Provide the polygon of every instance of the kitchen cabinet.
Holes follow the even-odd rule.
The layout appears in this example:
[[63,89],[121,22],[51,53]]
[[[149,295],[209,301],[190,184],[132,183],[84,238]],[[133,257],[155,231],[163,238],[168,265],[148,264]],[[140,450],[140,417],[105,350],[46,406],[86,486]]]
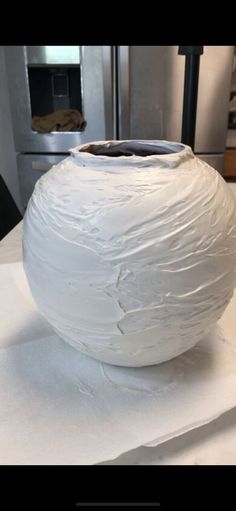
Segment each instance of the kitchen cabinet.
[[235,178],[236,180],[236,147],[234,148],[227,148],[225,152],[224,163],[223,177],[227,178]]

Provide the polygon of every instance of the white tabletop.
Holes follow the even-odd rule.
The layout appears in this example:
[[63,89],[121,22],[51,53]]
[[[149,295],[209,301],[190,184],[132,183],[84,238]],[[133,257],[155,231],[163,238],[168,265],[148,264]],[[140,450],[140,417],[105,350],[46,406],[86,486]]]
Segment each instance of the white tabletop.
[[[142,447],[126,453],[112,461],[104,463],[113,465],[122,464],[170,465],[222,465],[220,464],[232,465],[236,465],[236,407],[209,424],[196,429],[162,444],[156,447]],[[15,262],[22,260],[21,239],[22,241],[22,221],[0,242],[0,264]],[[227,329],[227,320],[232,320],[233,311],[231,306],[225,316],[223,327]],[[236,196],[236,183],[229,184]]]

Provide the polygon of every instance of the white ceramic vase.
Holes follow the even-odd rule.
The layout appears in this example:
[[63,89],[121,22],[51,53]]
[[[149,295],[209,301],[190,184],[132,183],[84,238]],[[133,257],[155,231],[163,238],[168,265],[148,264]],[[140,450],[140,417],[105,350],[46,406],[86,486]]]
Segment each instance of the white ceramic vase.
[[230,189],[218,172],[194,156],[190,147],[165,141],[115,141],[90,143],[71,150],[71,155],[50,170],[37,182],[24,219],[24,237],[23,242],[24,266],[33,296],[41,312],[61,337],[73,347],[101,361],[122,366],[145,366],[163,362],[188,350],[206,335],[221,316],[232,296],[235,283],[236,267],[236,203]]

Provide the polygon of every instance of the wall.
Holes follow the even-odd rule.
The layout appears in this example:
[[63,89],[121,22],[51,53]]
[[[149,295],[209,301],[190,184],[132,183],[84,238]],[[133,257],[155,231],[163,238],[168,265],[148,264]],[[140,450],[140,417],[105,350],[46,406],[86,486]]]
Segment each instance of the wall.
[[8,90],[5,63],[4,51],[2,46],[0,46],[0,172],[9,190],[19,209],[21,210],[21,203],[18,178],[16,160],[12,127],[12,122],[10,110]]

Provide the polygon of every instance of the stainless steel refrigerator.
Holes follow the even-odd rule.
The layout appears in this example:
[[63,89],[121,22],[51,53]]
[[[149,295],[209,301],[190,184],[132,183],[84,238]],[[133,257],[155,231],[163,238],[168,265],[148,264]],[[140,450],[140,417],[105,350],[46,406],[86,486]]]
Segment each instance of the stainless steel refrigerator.
[[[25,208],[38,178],[54,164],[58,162],[66,156],[71,148],[85,142],[95,140],[126,139],[162,139],[176,141],[181,141],[185,57],[178,54],[178,46],[10,46],[5,46],[5,55],[14,135],[23,206]],[[234,46],[204,46],[204,53],[201,57],[200,68],[195,143],[195,151],[199,156],[221,172],[223,168],[224,153],[226,141]],[[87,123],[84,131],[53,131],[49,133],[38,133],[32,129],[32,117],[46,115],[63,108],[68,109],[78,109],[83,115]]]

